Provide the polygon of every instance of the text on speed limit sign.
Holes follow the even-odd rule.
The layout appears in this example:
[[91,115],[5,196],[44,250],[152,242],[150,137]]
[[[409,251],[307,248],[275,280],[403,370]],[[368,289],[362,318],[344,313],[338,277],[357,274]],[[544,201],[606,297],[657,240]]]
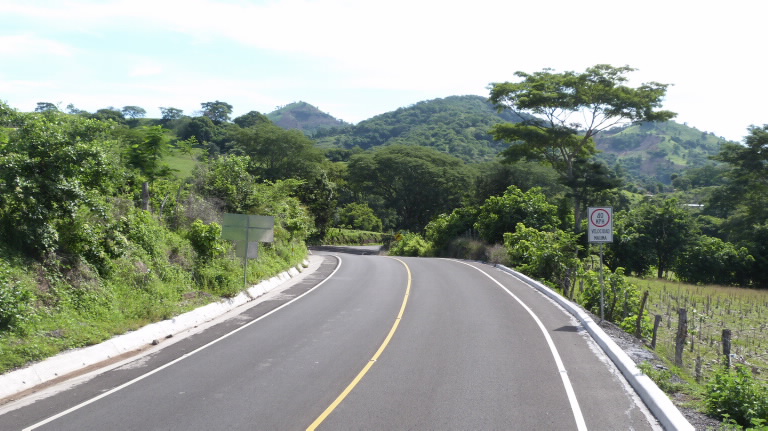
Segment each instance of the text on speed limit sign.
[[608,243],[612,242],[613,238],[612,226],[613,222],[612,207],[588,207],[588,241],[591,243]]

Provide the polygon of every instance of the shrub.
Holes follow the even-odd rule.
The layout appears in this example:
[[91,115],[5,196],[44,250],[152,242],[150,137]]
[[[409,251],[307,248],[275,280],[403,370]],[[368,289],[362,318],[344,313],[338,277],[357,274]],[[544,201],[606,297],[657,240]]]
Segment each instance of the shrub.
[[396,237],[394,242],[390,245],[389,254],[403,256],[426,256],[430,255],[430,251],[429,243],[422,238],[419,234],[413,233],[407,233],[403,234],[400,234]]
[[475,226],[483,240],[489,243],[498,243],[503,241],[505,233],[514,232],[519,223],[540,230],[548,230],[558,225],[557,212],[557,207],[547,202],[547,198],[542,192],[540,188],[533,188],[525,193],[515,186],[510,186],[502,196],[489,197],[479,209]]
[[527,227],[520,222],[514,232],[504,234],[504,243],[507,248],[511,264],[517,266],[520,271],[532,277],[548,281],[568,294],[570,290],[572,281],[580,264],[576,256],[579,247],[574,234],[559,230],[549,231],[540,231],[534,228]]
[[34,313],[33,305],[35,300],[34,294],[17,280],[12,273],[10,266],[6,265],[4,261],[0,259],[0,331],[12,330],[17,328],[20,324],[32,318]]
[[[608,268],[604,268],[605,291],[604,300],[604,311],[606,320],[620,324],[626,331],[634,334],[636,318],[638,312],[641,297],[637,286],[627,280],[623,268],[617,268],[616,272],[611,272]],[[581,293],[580,300],[581,305],[596,315],[600,315],[600,304],[601,286],[598,273],[594,271],[584,271],[579,275],[584,282],[584,288]],[[641,323],[644,335],[648,321]],[[652,331],[652,322],[650,330]]]
[[439,252],[445,251],[450,243],[455,239],[473,230],[473,226],[477,218],[478,209],[474,207],[462,207],[454,210],[449,214],[441,214],[428,223],[425,229],[425,236],[428,241],[431,242],[434,249]]
[[243,270],[242,264],[235,260],[224,258],[220,258],[211,261],[199,266],[195,271],[194,278],[200,289],[217,296],[228,297],[232,297],[236,295],[244,289]]
[[706,386],[705,395],[705,404],[707,412],[720,418],[729,418],[744,427],[755,425],[768,420],[768,387],[754,378],[750,369],[742,364],[738,364],[732,370],[724,367],[716,371]]
[[191,226],[186,236],[196,253],[199,260],[204,263],[209,261],[216,257],[223,255],[226,251],[226,247],[223,240],[220,239],[222,229],[220,225],[216,223],[204,224],[201,220],[197,219]]

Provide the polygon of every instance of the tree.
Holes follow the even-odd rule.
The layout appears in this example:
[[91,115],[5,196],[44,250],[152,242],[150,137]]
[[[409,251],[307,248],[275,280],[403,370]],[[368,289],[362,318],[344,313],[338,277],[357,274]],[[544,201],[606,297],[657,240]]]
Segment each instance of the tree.
[[214,125],[210,118],[204,116],[200,117],[194,117],[187,123],[181,132],[179,137],[184,140],[190,139],[194,137],[199,143],[208,143],[213,139],[215,126]]
[[[632,252],[624,255],[630,257],[634,260],[645,259],[655,263],[658,278],[662,278],[668,270],[672,268],[677,259],[690,243],[696,239],[699,234],[693,218],[686,208],[681,205],[676,198],[660,201],[648,199],[626,215],[630,218],[623,224],[625,233],[630,232]],[[626,265],[621,262],[616,262],[616,266],[621,266],[630,268],[638,266],[632,264]]]
[[726,202],[710,202],[718,207],[724,204],[734,213],[741,208],[739,217],[745,220],[740,225],[749,225],[763,222],[768,219],[768,124],[761,127],[752,126],[748,129],[750,133],[744,140],[744,144],[724,143],[720,152],[714,159],[728,164],[729,169],[724,175],[728,183],[714,196]]
[[115,109],[111,107],[107,108],[103,108],[96,111],[92,116],[95,119],[103,121],[111,120],[117,122],[115,123],[124,124],[125,122],[125,118],[121,111]]
[[256,111],[251,111],[247,113],[234,119],[233,122],[242,128],[245,128],[262,125],[263,124],[271,123],[271,121],[264,115]]
[[755,260],[745,247],[737,247],[730,243],[724,242],[718,238],[702,235],[690,244],[680,255],[675,266],[675,275],[684,282],[744,286],[748,283],[751,268]]
[[223,123],[228,122],[233,109],[233,105],[217,100],[213,102],[205,102],[201,103],[202,111],[203,116],[210,118],[216,125]]
[[706,211],[727,219],[721,226],[728,240],[740,246],[746,246],[755,260],[751,274],[752,281],[761,287],[768,286],[768,248],[766,241],[768,234],[768,124],[761,127],[753,126],[749,127],[749,135],[745,137],[743,145],[728,143],[724,144],[720,152],[714,159],[726,163],[728,168],[724,174],[726,184],[716,189],[711,195],[705,207]]
[[[399,228],[415,231],[421,231],[430,220],[439,214],[449,212],[458,207],[470,181],[469,173],[461,160],[427,147],[400,145],[390,145],[378,149],[353,156],[349,163],[349,182],[352,188],[358,192],[376,198],[380,198],[384,207],[393,209],[397,212]],[[375,208],[381,218],[381,209]]]
[[183,110],[177,108],[171,107],[160,107],[162,121],[167,123],[168,122],[179,119],[183,116]]
[[38,102],[36,108],[35,107],[35,112],[59,111],[58,107],[54,104],[49,102]]
[[[561,175],[564,183],[572,187],[578,187],[576,163],[578,159],[588,159],[596,153],[593,137],[603,130],[628,122],[651,121],[665,121],[674,117],[674,112],[655,110],[660,107],[668,85],[654,82],[646,83],[634,89],[623,84],[628,80],[624,75],[634,70],[628,66],[618,67],[602,64],[585,69],[584,73],[569,72],[555,73],[551,68],[530,74],[518,71],[515,75],[522,78],[521,82],[495,83],[491,85],[490,99],[500,110],[509,109],[524,119],[518,123],[502,123],[493,127],[492,132],[496,140],[504,140],[513,144],[502,153],[508,162],[524,158],[544,160],[553,166]],[[580,191],[574,190],[574,210],[576,231],[580,230],[583,204]]]
[[354,229],[369,231],[380,232],[382,229],[382,222],[368,205],[364,203],[353,203],[355,202],[345,205],[340,211],[338,215],[339,219],[338,222],[340,226],[347,226]]
[[270,180],[293,178],[310,178],[315,168],[323,159],[321,152],[315,148],[312,140],[298,130],[286,130],[270,122],[254,127],[234,130],[232,134],[233,144],[236,149],[250,156],[253,161],[252,172],[263,179]]
[[133,119],[144,118],[146,114],[146,110],[140,107],[136,106],[124,106],[121,111],[124,116]]
[[132,144],[130,150],[130,161],[133,166],[137,168],[152,181],[161,176],[167,175],[170,171],[168,165],[162,162],[163,156],[167,154],[169,150],[169,142],[161,126],[152,126],[141,129],[143,139],[139,142]]

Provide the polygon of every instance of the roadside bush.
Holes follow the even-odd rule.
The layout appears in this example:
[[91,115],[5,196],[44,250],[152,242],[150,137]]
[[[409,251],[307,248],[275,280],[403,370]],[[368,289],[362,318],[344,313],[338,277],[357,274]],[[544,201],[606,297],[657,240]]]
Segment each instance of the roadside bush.
[[466,237],[460,237],[462,238],[457,238],[450,242],[445,252],[447,257],[466,259],[480,261],[484,261],[486,258],[486,244],[478,240],[474,240]]
[[764,383],[757,380],[748,367],[742,364],[738,364],[732,369],[723,367],[716,371],[706,386],[705,395],[705,404],[707,412],[719,418],[729,419],[744,427],[752,425],[764,425],[768,418],[768,386]]
[[479,209],[475,226],[483,240],[489,243],[500,243],[504,241],[504,233],[515,232],[517,224],[522,224],[531,228],[546,231],[558,226],[557,209],[555,205],[550,204],[540,188],[533,188],[524,193],[515,186],[510,186],[502,196],[489,197]]
[[[641,297],[638,287],[625,278],[623,268],[618,268],[613,272],[604,267],[605,292],[604,305],[605,319],[621,325],[623,330],[634,334],[636,318],[639,308]],[[584,288],[580,296],[580,304],[594,314],[600,315],[600,302],[601,286],[598,271],[585,271],[580,275],[584,282]],[[642,324],[643,335],[648,331],[652,331],[652,321],[650,328],[646,327],[650,323],[644,320]]]
[[387,235],[377,232],[355,230],[335,228],[329,228],[322,242],[323,245],[357,245],[380,244],[384,242],[385,237],[391,237],[391,235]]
[[217,296],[226,297],[232,297],[244,290],[243,269],[241,262],[232,259],[224,258],[218,258],[197,267],[194,276],[195,281],[200,289]]
[[455,239],[470,232],[474,229],[474,224],[477,220],[478,208],[474,207],[462,207],[454,210],[449,214],[441,214],[428,223],[425,229],[425,237],[427,241],[431,242],[433,247],[436,252],[440,253],[447,250],[448,245]]
[[32,291],[19,280],[15,276],[10,266],[6,264],[4,260],[0,259],[0,331],[7,331],[17,329],[19,325],[33,318],[35,313],[34,304],[36,298]]
[[408,256],[429,256],[431,253],[429,243],[422,238],[419,234],[413,233],[406,233],[402,234],[399,234],[389,247],[389,255]]
[[201,220],[197,219],[192,224],[186,236],[195,252],[199,261],[203,263],[208,262],[217,257],[222,255],[226,252],[227,248],[223,240],[220,239],[222,229],[220,225],[216,223],[204,224]]
[[508,251],[511,265],[515,266],[522,272],[532,277],[547,281],[564,292],[569,297],[572,281],[580,264],[575,254],[579,247],[574,234],[560,230],[542,231],[528,227],[520,222],[516,227],[514,232],[504,234],[504,243]]

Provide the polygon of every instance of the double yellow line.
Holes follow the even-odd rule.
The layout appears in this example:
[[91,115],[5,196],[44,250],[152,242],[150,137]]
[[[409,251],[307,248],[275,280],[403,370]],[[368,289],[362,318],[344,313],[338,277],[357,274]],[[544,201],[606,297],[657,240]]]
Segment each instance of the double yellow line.
[[377,351],[353,380],[344,390],[326,409],[307,429],[307,431],[315,430],[341,403],[363,378],[380,356],[391,340],[398,327],[405,310],[411,289],[412,278],[410,269],[406,263],[400,259],[394,258],[405,266],[408,278],[406,290],[401,307],[393,325],[385,339]]

